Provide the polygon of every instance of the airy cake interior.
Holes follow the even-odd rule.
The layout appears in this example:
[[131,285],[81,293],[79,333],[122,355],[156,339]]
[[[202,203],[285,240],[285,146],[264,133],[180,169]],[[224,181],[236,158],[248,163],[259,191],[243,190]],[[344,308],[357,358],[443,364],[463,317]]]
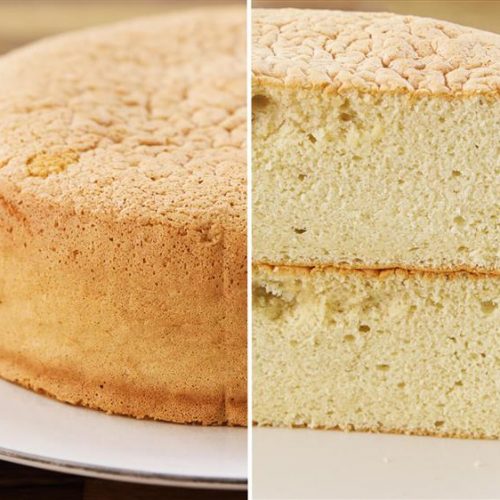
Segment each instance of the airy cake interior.
[[494,438],[500,438],[500,337],[497,333],[500,316],[496,302],[500,292],[499,278],[480,276],[472,277],[462,273],[411,273],[403,271],[369,271],[307,270],[259,266],[254,269],[254,365],[253,376],[254,398],[254,420],[263,425],[305,426],[314,427]]
[[497,242],[499,227],[500,172],[498,131],[499,101],[490,101],[484,96],[472,96],[455,99],[402,95],[355,93],[336,95],[326,90],[272,87],[254,89],[253,108],[253,240],[255,261],[274,264],[329,265],[368,268],[400,267],[421,269],[466,270],[496,270],[500,265]]

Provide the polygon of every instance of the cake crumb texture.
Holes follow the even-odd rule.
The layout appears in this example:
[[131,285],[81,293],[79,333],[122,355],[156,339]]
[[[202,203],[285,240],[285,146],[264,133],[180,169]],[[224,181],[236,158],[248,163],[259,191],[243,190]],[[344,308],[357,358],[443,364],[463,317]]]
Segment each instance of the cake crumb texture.
[[[400,268],[497,273],[500,266],[499,236],[500,165],[498,131],[500,124],[500,36],[434,20],[385,14],[267,9],[255,12],[253,76],[253,259],[260,263],[279,265],[328,266],[371,269]],[[464,75],[460,85],[452,74]]]
[[253,419],[259,425],[317,428],[475,438],[500,438],[500,252],[500,169],[498,132],[500,124],[500,36],[437,20],[391,14],[289,9],[254,11],[252,116],[253,192]]
[[253,324],[254,338],[253,418],[260,425],[288,426],[478,438],[500,438],[500,314],[499,310],[500,278],[491,276],[470,277],[467,273],[438,273],[398,271],[354,271],[330,269],[304,269],[258,266],[254,270]]

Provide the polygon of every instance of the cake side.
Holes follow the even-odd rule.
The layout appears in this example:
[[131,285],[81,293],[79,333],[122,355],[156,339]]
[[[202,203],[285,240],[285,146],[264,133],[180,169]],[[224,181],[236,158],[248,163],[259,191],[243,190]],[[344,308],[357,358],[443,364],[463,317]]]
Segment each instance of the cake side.
[[498,241],[499,229],[500,165],[497,134],[500,112],[500,100],[488,100],[482,95],[465,99],[413,98],[407,95],[370,95],[357,92],[335,95],[320,89],[302,89],[267,86],[257,83],[254,87],[253,126],[253,261],[279,265],[332,265],[351,268],[401,268],[498,273],[500,258]]
[[498,301],[500,294],[500,278],[491,276],[397,271],[351,271],[331,269],[313,270],[256,266],[254,270],[254,303],[253,326],[254,338],[253,417],[258,425],[300,426],[478,438],[500,438],[499,420],[500,340]]
[[196,231],[181,232],[174,226],[127,223],[70,212],[22,195],[22,204],[6,197],[3,188],[0,210],[0,372],[3,377],[69,402],[142,418],[152,418],[177,422],[197,422],[207,424],[246,424],[246,314],[244,238],[239,234],[225,233],[223,238],[208,241]]

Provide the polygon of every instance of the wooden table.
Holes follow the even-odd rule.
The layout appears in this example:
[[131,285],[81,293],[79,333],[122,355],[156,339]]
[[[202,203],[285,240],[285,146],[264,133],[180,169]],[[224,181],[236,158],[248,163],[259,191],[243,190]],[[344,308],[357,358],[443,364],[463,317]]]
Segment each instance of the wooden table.
[[[70,1],[21,0],[13,1],[0,0],[0,54],[45,36],[73,29],[139,16],[164,12],[186,6],[187,1],[148,0],[134,1]],[[242,500],[247,498],[246,492],[198,490],[139,485],[93,479],[41,470],[0,461],[0,500],[139,500],[157,499],[180,500]],[[209,0],[190,0],[191,4],[207,4]],[[235,3],[235,0],[226,0],[226,3]]]
[[87,478],[76,476],[56,473],[28,467],[20,466],[0,461],[0,499],[5,500],[157,500],[161,499],[172,500],[243,500],[247,498],[246,492],[198,490],[131,484]]

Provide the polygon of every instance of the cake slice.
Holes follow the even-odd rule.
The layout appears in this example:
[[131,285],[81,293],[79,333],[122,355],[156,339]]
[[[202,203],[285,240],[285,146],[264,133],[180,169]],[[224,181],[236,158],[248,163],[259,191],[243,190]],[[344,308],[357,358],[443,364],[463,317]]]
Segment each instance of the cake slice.
[[388,14],[290,10],[257,10],[254,15],[253,88],[253,225],[254,290],[253,305],[253,417],[259,425],[298,426],[466,437],[500,438],[500,320],[499,225],[500,168],[498,131],[500,122],[500,36],[440,21]]
[[253,257],[259,263],[302,265],[333,265],[351,268],[382,268],[395,267],[436,270],[466,270],[497,273],[500,263],[498,246],[500,183],[500,36],[436,20],[381,13],[361,13],[288,9],[278,10],[254,10],[253,47]]

